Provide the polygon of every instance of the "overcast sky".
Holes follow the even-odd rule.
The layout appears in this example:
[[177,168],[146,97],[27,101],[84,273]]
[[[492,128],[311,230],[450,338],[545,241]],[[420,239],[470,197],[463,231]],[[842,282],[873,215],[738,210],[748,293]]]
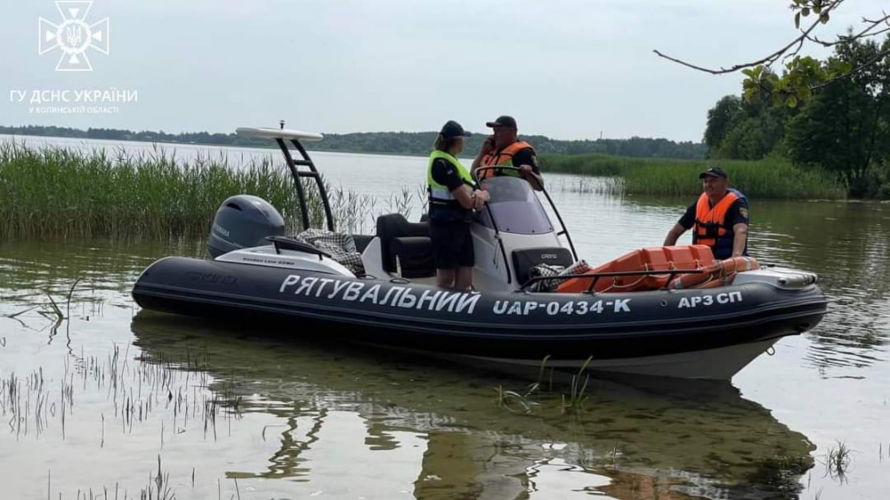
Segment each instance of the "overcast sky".
[[[62,20],[53,0],[2,0],[0,25],[0,121],[2,125],[46,125],[119,128],[142,130],[232,132],[237,126],[270,126],[284,118],[292,128],[333,133],[364,131],[421,131],[438,129],[447,119],[455,119],[471,130],[482,130],[485,122],[505,113],[516,117],[521,132],[565,139],[595,138],[664,137],[675,140],[701,140],[707,111],[720,96],[740,91],[741,75],[712,76],[684,68],[653,55],[653,48],[704,65],[716,66],[757,59],[795,36],[787,0],[510,0],[437,1],[419,0],[96,0],[86,21],[91,24],[110,17],[110,55],[88,50],[92,73],[55,72],[60,49],[38,56],[38,17],[57,23]],[[10,91],[103,89],[112,88],[138,90],[139,102],[108,115],[30,114],[28,102],[11,102]],[[850,0],[821,33],[827,37],[867,14],[880,13],[882,1]]]

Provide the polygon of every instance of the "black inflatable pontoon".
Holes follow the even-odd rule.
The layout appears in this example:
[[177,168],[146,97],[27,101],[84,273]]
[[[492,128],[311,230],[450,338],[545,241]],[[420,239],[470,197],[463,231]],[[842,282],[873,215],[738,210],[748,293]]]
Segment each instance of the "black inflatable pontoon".
[[[456,356],[483,362],[539,366],[546,356],[549,366],[571,368],[587,362],[593,370],[689,378],[728,379],[781,338],[814,328],[825,314],[827,302],[811,273],[775,268],[737,273],[730,284],[707,289],[661,289],[620,293],[595,291],[594,283],[627,275],[672,278],[683,270],[589,273],[590,289],[579,293],[530,292],[529,266],[542,263],[572,265],[577,259],[566,230],[556,231],[536,195],[523,180],[503,175],[486,181],[492,200],[472,227],[477,260],[475,280],[478,292],[463,292],[435,288],[427,227],[424,223],[410,223],[396,215],[380,217],[375,237],[356,237],[365,273],[355,273],[317,248],[283,236],[283,223],[276,210],[258,198],[243,196],[227,199],[217,214],[209,245],[213,260],[167,257],[149,266],[134,284],[133,297],[142,308],[179,314],[244,320],[265,319],[283,322],[289,335],[330,337],[447,357]],[[301,177],[320,178],[300,141],[321,139],[319,135],[276,129],[238,129],[241,134],[275,139],[284,153],[306,214]],[[285,142],[290,141],[304,158],[294,160]],[[322,190],[329,229],[334,224]],[[569,249],[560,244],[561,235],[568,239]],[[304,230],[309,228],[309,218],[303,217]]]

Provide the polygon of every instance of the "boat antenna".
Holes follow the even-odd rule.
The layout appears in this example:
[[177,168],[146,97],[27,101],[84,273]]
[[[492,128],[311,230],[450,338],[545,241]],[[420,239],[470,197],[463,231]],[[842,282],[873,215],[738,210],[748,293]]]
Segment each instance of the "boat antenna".
[[285,124],[285,120],[280,120],[280,127],[283,131]]

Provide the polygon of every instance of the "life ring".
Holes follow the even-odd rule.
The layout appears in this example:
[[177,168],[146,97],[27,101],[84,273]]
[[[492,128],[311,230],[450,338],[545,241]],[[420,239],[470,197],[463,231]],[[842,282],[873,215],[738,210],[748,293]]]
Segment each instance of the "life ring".
[[735,257],[725,260],[716,262],[702,269],[704,272],[696,274],[685,274],[678,277],[671,281],[668,288],[678,290],[696,288],[713,288],[726,285],[737,273],[760,269],[758,262],[753,257]]

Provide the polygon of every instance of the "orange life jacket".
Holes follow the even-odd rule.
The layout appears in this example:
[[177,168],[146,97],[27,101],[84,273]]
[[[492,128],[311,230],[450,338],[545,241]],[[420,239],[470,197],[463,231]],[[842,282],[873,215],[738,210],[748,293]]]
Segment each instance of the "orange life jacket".
[[708,195],[704,193],[699,197],[696,208],[695,224],[693,235],[693,244],[707,245],[712,247],[716,247],[719,239],[725,241],[728,233],[731,238],[731,231],[726,222],[726,217],[731,206],[740,197],[733,191],[727,191],[726,195],[714,207],[710,207]]
[[[528,148],[532,148],[530,144],[524,141],[517,141],[499,151],[494,150],[483,156],[480,166],[512,166],[512,162],[515,155],[522,150]],[[507,171],[499,172],[495,169],[483,170],[478,177],[480,180],[493,177],[496,175],[511,175],[519,178],[519,173],[514,171]]]

